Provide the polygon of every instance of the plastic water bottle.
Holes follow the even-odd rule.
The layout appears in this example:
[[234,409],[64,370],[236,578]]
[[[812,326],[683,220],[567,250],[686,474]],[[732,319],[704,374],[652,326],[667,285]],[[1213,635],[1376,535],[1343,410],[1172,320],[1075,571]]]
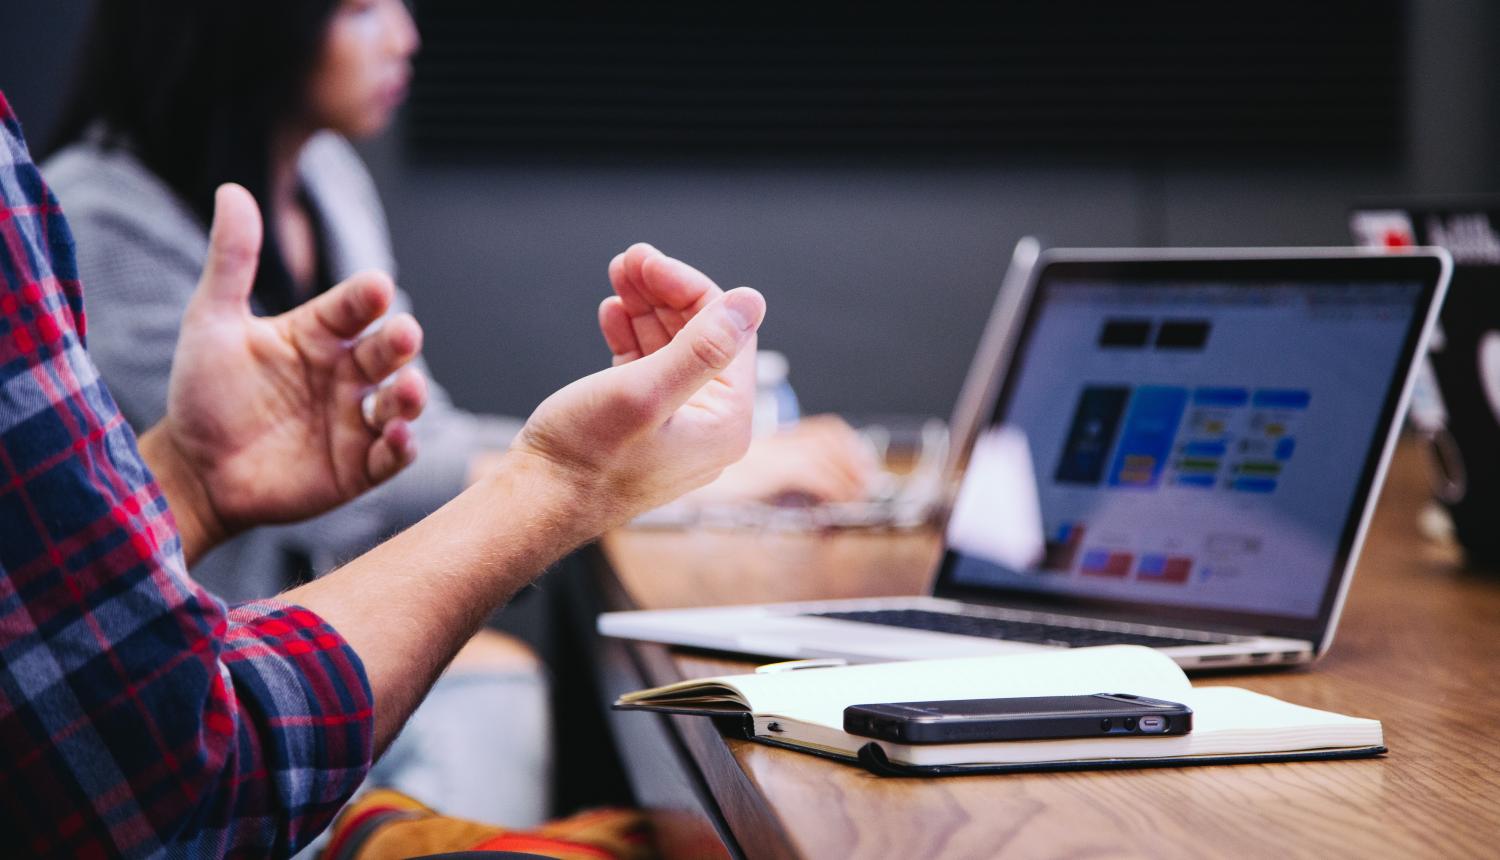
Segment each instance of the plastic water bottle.
[[800,417],[800,403],[788,379],[789,365],[787,358],[780,352],[762,350],[757,353],[757,390],[752,421],[752,433],[756,436],[768,435],[783,426],[796,422]]

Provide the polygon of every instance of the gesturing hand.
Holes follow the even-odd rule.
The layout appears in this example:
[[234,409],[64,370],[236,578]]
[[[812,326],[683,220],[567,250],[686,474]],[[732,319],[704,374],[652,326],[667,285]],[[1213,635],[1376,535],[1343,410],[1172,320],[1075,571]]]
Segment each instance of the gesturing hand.
[[[397,473],[415,457],[415,445],[409,425],[426,403],[426,383],[414,368],[402,369],[420,349],[421,329],[409,315],[394,316],[373,332],[364,331],[389,309],[395,289],[387,276],[375,273],[358,274],[313,300],[274,318],[255,317],[249,308],[262,234],[259,213],[251,194],[236,185],[219,187],[207,261],[199,285],[184,314],[169,385],[167,417],[142,438],[142,449],[165,485],[180,524],[186,516],[200,521],[182,525],[190,559],[195,555],[191,532],[196,525],[208,545],[236,530],[260,523],[291,521],[320,513],[354,497]],[[367,417],[361,400],[378,390]]]
[[704,484],[744,454],[750,438],[750,420],[755,390],[755,333],[766,311],[763,297],[751,288],[739,288],[726,294],[703,274],[647,245],[636,245],[610,263],[610,278],[617,294],[600,305],[600,324],[616,366],[576,381],[552,395],[537,408],[512,446],[512,453],[538,457],[581,494],[580,530],[591,535]]
[[[834,416],[815,416],[789,430],[755,441],[742,459],[737,457],[716,480],[693,497],[701,502],[773,501],[780,495],[803,494],[817,501],[849,501],[864,498],[878,468],[867,445],[846,423]],[[681,330],[688,321],[723,292],[701,272],[663,255],[648,244],[636,244],[612,261],[609,273],[617,295],[605,300],[600,308],[600,325],[617,365],[659,350]]]

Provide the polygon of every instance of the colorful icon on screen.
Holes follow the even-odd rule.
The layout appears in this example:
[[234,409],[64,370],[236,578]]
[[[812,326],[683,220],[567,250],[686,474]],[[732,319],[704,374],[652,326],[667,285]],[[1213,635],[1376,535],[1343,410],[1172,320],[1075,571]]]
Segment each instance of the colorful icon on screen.
[[1142,556],[1136,570],[1138,581],[1179,584],[1187,582],[1190,576],[1193,562],[1192,558],[1184,556],[1169,556],[1161,554],[1147,554]]

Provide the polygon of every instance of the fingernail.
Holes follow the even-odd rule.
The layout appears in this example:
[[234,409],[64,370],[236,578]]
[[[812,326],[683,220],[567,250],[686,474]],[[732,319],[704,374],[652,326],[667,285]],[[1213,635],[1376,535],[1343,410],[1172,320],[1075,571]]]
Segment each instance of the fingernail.
[[739,289],[729,293],[724,297],[725,310],[731,321],[742,331],[750,331],[758,324],[763,308],[763,301],[756,291],[748,289]]

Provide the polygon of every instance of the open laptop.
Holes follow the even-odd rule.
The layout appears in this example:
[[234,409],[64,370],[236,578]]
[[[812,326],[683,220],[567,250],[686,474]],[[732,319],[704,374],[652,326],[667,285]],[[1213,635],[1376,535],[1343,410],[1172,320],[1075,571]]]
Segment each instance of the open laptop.
[[1046,251],[1038,261],[995,361],[1006,369],[973,449],[946,528],[947,549],[928,596],[601,614],[598,629],[608,635],[787,658],[915,659],[1124,642],[1158,647],[1186,668],[1306,663],[1328,650],[1410,392],[1413,368],[1433,325],[1452,266],[1445,251],[1418,249],[1406,254],[1318,250]]

